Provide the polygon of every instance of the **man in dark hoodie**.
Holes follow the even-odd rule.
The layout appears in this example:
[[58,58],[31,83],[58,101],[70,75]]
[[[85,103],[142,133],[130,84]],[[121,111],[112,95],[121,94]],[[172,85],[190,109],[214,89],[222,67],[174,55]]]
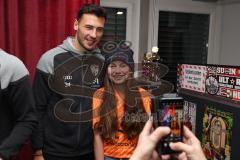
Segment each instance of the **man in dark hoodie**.
[[100,87],[102,79],[101,73],[104,63],[104,58],[97,47],[97,45],[103,34],[104,26],[106,18],[106,11],[101,7],[94,5],[87,5],[81,8],[74,23],[74,28],[76,31],[75,37],[69,37],[60,45],[50,50],[43,54],[37,66],[33,87],[36,104],[40,122],[38,128],[34,131],[33,138],[34,160],[40,160],[44,159],[49,160],[94,160],[93,147],[93,133],[91,125],[92,121],[91,102],[92,94],[96,89]]
[[37,124],[37,120],[36,113],[34,109],[34,101],[30,83],[29,82],[29,75],[27,70],[24,65],[19,59],[12,55],[11,55],[0,49],[0,131],[0,160],[4,159],[10,159],[10,157],[18,152],[21,147],[26,141],[29,138],[32,131]]

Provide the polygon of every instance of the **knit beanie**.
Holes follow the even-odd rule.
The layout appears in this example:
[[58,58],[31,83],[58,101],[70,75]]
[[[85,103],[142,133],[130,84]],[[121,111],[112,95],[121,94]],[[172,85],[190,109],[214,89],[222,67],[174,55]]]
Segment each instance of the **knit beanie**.
[[109,51],[106,53],[102,53],[105,55],[106,65],[107,66],[114,61],[118,60],[123,62],[127,64],[133,72],[134,70],[134,66],[133,51],[129,48],[122,49],[116,48],[116,49],[110,52]]

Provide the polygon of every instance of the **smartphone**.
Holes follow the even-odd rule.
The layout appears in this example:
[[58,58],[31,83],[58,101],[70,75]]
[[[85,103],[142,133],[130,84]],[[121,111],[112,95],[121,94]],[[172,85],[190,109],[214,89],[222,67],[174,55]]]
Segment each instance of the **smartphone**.
[[170,134],[165,137],[162,138],[160,142],[160,150],[162,154],[169,154],[176,153],[175,151],[171,150],[170,145],[169,147],[170,142],[182,142],[183,140],[183,109],[184,99],[181,97],[163,97],[160,99],[159,108],[158,106],[159,117],[158,115],[159,121],[158,120],[159,126],[168,126],[171,130]]

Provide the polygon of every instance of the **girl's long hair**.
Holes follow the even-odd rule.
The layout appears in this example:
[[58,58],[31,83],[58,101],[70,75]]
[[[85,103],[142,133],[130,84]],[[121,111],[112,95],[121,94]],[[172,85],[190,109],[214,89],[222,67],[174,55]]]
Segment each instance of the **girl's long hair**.
[[[131,138],[141,133],[145,123],[141,117],[142,116],[146,116],[146,112],[144,108],[140,92],[138,90],[136,79],[135,81],[132,75],[131,78],[125,82],[126,86],[124,90],[125,99],[124,100],[124,116],[121,123],[122,132],[123,132],[129,137],[127,138]],[[118,125],[116,103],[116,98],[114,94],[114,86],[113,82],[110,81],[107,74],[106,73],[104,80],[104,89],[103,102],[100,107],[100,121],[96,124],[95,129],[95,130],[101,134],[102,138],[106,139],[107,138],[114,139],[115,135],[118,130]]]

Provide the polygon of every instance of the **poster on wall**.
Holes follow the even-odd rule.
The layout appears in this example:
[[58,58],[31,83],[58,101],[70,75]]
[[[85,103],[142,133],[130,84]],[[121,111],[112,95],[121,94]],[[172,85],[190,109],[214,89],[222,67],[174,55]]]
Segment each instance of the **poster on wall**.
[[184,104],[184,125],[188,127],[193,133],[195,133],[196,119],[196,110],[197,104],[192,102],[186,101],[185,99]]
[[240,101],[240,67],[226,66],[207,66],[206,88],[206,93],[213,95],[216,95],[231,99],[231,100]]
[[202,141],[202,145],[204,153],[208,160],[217,160],[215,159],[222,160],[230,160],[231,156],[231,141],[232,135],[233,119],[233,115],[232,113],[219,110],[212,106],[209,106],[205,105],[205,110],[203,118],[203,124]]
[[179,87],[182,88],[188,89],[194,91],[205,93],[205,89],[206,71],[206,66],[199,65],[181,64],[180,64],[178,68],[178,79]]

